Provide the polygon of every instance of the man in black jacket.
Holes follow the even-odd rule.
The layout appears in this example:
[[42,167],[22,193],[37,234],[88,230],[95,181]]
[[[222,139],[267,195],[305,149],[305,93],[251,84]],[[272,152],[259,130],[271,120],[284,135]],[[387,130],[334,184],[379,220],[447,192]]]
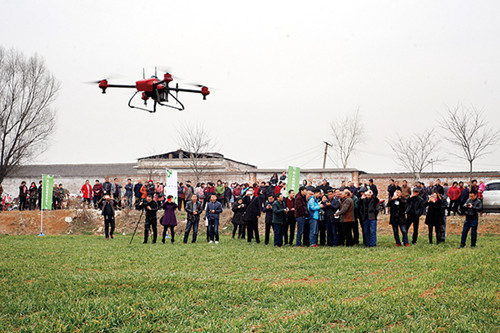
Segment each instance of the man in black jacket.
[[98,203],[99,207],[103,207],[101,214],[104,218],[105,228],[105,238],[109,240],[109,237],[114,238],[113,234],[115,229],[115,209],[118,203],[113,199],[112,199],[110,195],[105,195],[102,200]]
[[329,190],[327,194],[327,200],[324,204],[324,217],[326,229],[327,242],[327,246],[338,246],[338,219],[336,219],[334,215],[340,208],[340,201],[336,198],[333,190]]
[[112,195],[111,190],[112,192],[112,185],[109,181],[109,177],[107,177],[106,176],[105,181],[102,185],[103,196],[110,195],[110,196]]
[[134,185],[133,192],[134,192],[135,202],[134,204],[136,208],[137,210],[139,205],[142,201],[142,196],[141,189],[143,186],[142,181],[138,179],[138,183]]
[[375,247],[377,240],[376,234],[377,226],[377,218],[378,212],[377,207],[379,203],[379,199],[375,196],[372,190],[370,189],[363,194],[359,202],[361,219],[363,225],[365,246],[370,247]]
[[261,205],[258,197],[255,196],[253,188],[250,187],[246,192],[246,196],[244,200],[244,204],[246,208],[243,219],[247,225],[247,231],[248,236],[247,241],[250,243],[253,237],[254,232],[255,234],[256,243],[260,243],[258,227],[258,220],[261,214]]
[[202,202],[198,200],[197,194],[193,194],[190,199],[190,200],[186,202],[185,209],[187,213],[187,224],[183,242],[185,244],[187,243],[191,227],[193,230],[192,244],[196,242],[199,224],[200,214],[203,211]]
[[153,200],[153,196],[148,194],[146,200],[139,205],[139,209],[144,209],[146,213],[145,222],[145,227],[144,240],[143,244],[147,244],[148,240],[150,226],[153,232],[152,244],[156,244],[157,234],[157,216],[158,206],[157,202]]
[[482,202],[478,198],[478,194],[476,191],[472,190],[469,195],[469,198],[466,202],[463,207],[463,211],[466,218],[463,228],[460,247],[461,248],[465,247],[467,235],[471,228],[471,248],[475,248],[476,244],[477,236],[477,232],[479,212],[482,210]]
[[414,246],[417,242],[419,223],[419,219],[421,215],[425,212],[425,202],[420,196],[420,191],[416,186],[412,191],[411,196],[407,199],[406,210],[406,215],[407,217],[406,222],[407,232],[409,232],[410,227],[413,223],[413,230],[412,243]]
[[270,231],[272,227],[273,221],[273,205],[275,197],[274,195],[270,195],[267,200],[262,211],[266,214],[265,217],[265,240],[264,244],[267,245],[269,244],[270,235]]

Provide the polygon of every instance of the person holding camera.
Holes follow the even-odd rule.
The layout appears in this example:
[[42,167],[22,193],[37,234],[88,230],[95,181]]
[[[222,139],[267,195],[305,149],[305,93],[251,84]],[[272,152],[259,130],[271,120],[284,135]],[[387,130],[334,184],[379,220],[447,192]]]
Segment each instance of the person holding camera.
[[406,215],[405,217],[406,209],[406,200],[407,199],[403,198],[401,189],[398,187],[395,191],[392,197],[387,206],[390,208],[390,224],[392,225],[396,246],[401,246],[401,241],[399,235],[399,230],[401,230],[403,241],[404,246],[408,247],[409,245],[407,229],[406,224]]
[[256,243],[260,243],[259,233],[258,226],[258,220],[261,214],[261,206],[259,198],[255,194],[253,188],[249,188],[246,192],[243,202],[246,208],[243,218],[247,226],[247,242],[251,242],[254,236],[256,240]]
[[[272,222],[274,237],[274,246],[279,247],[283,246],[283,237],[282,228],[284,221],[285,215],[288,211],[284,203],[284,197],[282,193],[278,193],[276,196],[276,199],[272,205]],[[267,214],[266,217],[267,219]]]
[[[178,205],[174,201],[172,195],[168,195],[166,200],[162,207],[164,210],[164,214],[161,220],[161,223],[164,227],[162,235],[162,243],[165,244],[165,240],[167,233],[167,229],[170,229],[171,241],[172,245],[174,243],[174,239],[175,233],[174,229],[177,225],[177,221],[175,213],[175,210],[178,209]],[[150,196],[153,197],[153,195]]]
[[219,224],[219,214],[223,212],[222,204],[217,200],[217,196],[213,193],[210,197],[210,201],[207,203],[206,210],[206,216],[208,221],[208,225],[207,230],[209,234],[209,243],[213,243],[215,238],[215,243],[218,244],[219,242],[219,234],[218,230]]
[[443,240],[441,226],[445,223],[444,218],[443,201],[441,196],[436,187],[425,204],[428,207],[425,222],[428,226],[429,230],[429,243],[432,244],[433,242],[433,229],[435,229],[436,237],[436,244],[440,244]]
[[115,210],[118,204],[116,200],[112,199],[110,195],[105,195],[98,204],[98,205],[103,207],[101,214],[104,218],[105,228],[105,235],[106,241],[110,236],[112,240],[115,228]]
[[156,244],[157,234],[157,217],[158,205],[156,201],[154,201],[152,196],[148,195],[145,201],[144,201],[138,205],[139,209],[144,209],[146,213],[145,222],[145,227],[144,240],[143,244],[148,244],[148,239],[150,228],[151,228],[153,233],[152,244]]
[[243,202],[243,198],[242,197],[238,197],[234,203],[232,209],[232,210],[234,214],[232,219],[233,227],[233,231],[232,238],[234,239],[236,235],[237,231],[238,233],[238,239],[244,239],[245,237],[245,222],[243,221],[243,217],[245,210],[245,206]]
[[463,228],[461,239],[460,248],[464,248],[466,244],[466,241],[469,230],[471,230],[471,248],[475,248],[477,239],[477,233],[479,212],[482,210],[482,203],[478,196],[478,193],[475,191],[470,191],[469,198],[463,206],[463,211],[466,218]]
[[192,227],[193,230],[192,244],[196,242],[198,230],[199,225],[200,215],[203,209],[202,206],[202,202],[199,201],[196,194],[192,194],[189,201],[186,202],[185,206],[185,210],[187,213],[187,224],[185,232],[184,237],[183,243],[186,244],[188,240],[189,234]]
[[267,199],[265,206],[264,204],[264,208],[261,212],[266,213],[265,224],[264,240],[264,244],[267,245],[269,244],[269,237],[271,233],[271,229],[273,225],[273,207],[275,195],[271,194]]
[[424,214],[425,210],[425,204],[424,200],[420,196],[420,192],[419,188],[415,187],[412,191],[411,196],[407,199],[406,212],[406,221],[407,231],[409,232],[411,226],[413,223],[413,230],[412,243],[414,246],[417,242],[418,236],[419,222],[420,216]]

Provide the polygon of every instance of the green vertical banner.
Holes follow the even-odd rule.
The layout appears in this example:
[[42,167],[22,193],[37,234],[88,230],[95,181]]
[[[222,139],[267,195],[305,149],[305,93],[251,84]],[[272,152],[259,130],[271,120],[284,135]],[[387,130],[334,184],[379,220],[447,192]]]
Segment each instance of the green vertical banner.
[[290,190],[294,190],[297,194],[297,192],[300,186],[300,168],[298,167],[294,167],[290,166],[288,167],[287,182],[287,190],[286,188],[287,194]]
[[53,189],[54,181],[54,177],[52,176],[47,175],[43,175],[42,186],[42,200],[41,209],[50,210],[52,209]]

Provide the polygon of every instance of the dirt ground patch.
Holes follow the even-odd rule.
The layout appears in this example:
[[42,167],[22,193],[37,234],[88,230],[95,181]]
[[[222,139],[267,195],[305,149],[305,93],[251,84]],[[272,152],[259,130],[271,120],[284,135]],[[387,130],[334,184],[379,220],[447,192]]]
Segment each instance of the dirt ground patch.
[[[43,217],[44,233],[49,235],[68,234],[87,234],[104,235],[104,223],[99,211],[92,209],[64,209],[53,211],[44,211]],[[27,234],[39,235],[41,218],[40,211],[1,211],[0,216],[0,234],[18,235]],[[130,210],[117,211],[116,222],[116,233],[130,233],[134,230],[140,215],[140,211]],[[500,235],[500,214],[489,214],[480,217],[478,231],[479,235]],[[447,234],[461,234],[464,221],[464,217],[452,216],[447,219]],[[230,234],[232,230],[232,213],[228,208],[221,214],[219,230],[224,234]],[[389,224],[389,215],[379,215],[377,233],[381,235],[392,235],[392,228]],[[175,228],[176,234],[183,234],[186,227],[186,212],[178,212],[177,216],[179,225]],[[420,219],[419,234],[426,235],[428,229],[424,222],[424,216]],[[260,233],[264,234],[264,213],[259,222]],[[144,217],[142,217],[138,233],[143,233],[144,227]],[[204,232],[206,228],[203,219],[200,223],[200,231]],[[158,220],[162,216],[162,212],[158,213]],[[414,232],[411,226],[409,234]],[[159,230],[162,227],[158,222]]]

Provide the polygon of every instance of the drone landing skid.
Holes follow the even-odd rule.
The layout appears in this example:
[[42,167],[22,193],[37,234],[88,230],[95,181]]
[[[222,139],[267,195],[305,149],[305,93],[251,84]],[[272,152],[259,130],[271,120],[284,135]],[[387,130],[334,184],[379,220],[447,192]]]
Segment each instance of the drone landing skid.
[[163,103],[160,101],[153,100],[154,104],[153,105],[153,110],[142,107],[132,105],[132,102],[135,97],[139,91],[138,91],[134,93],[134,94],[130,99],[127,105],[131,108],[135,108],[141,110],[146,111],[150,113],[155,113],[156,111],[156,105],[158,104],[162,106],[168,107],[181,111],[185,110],[184,109],[184,105],[173,95],[169,92],[169,95],[176,100],[176,101],[180,106],[171,105]]

